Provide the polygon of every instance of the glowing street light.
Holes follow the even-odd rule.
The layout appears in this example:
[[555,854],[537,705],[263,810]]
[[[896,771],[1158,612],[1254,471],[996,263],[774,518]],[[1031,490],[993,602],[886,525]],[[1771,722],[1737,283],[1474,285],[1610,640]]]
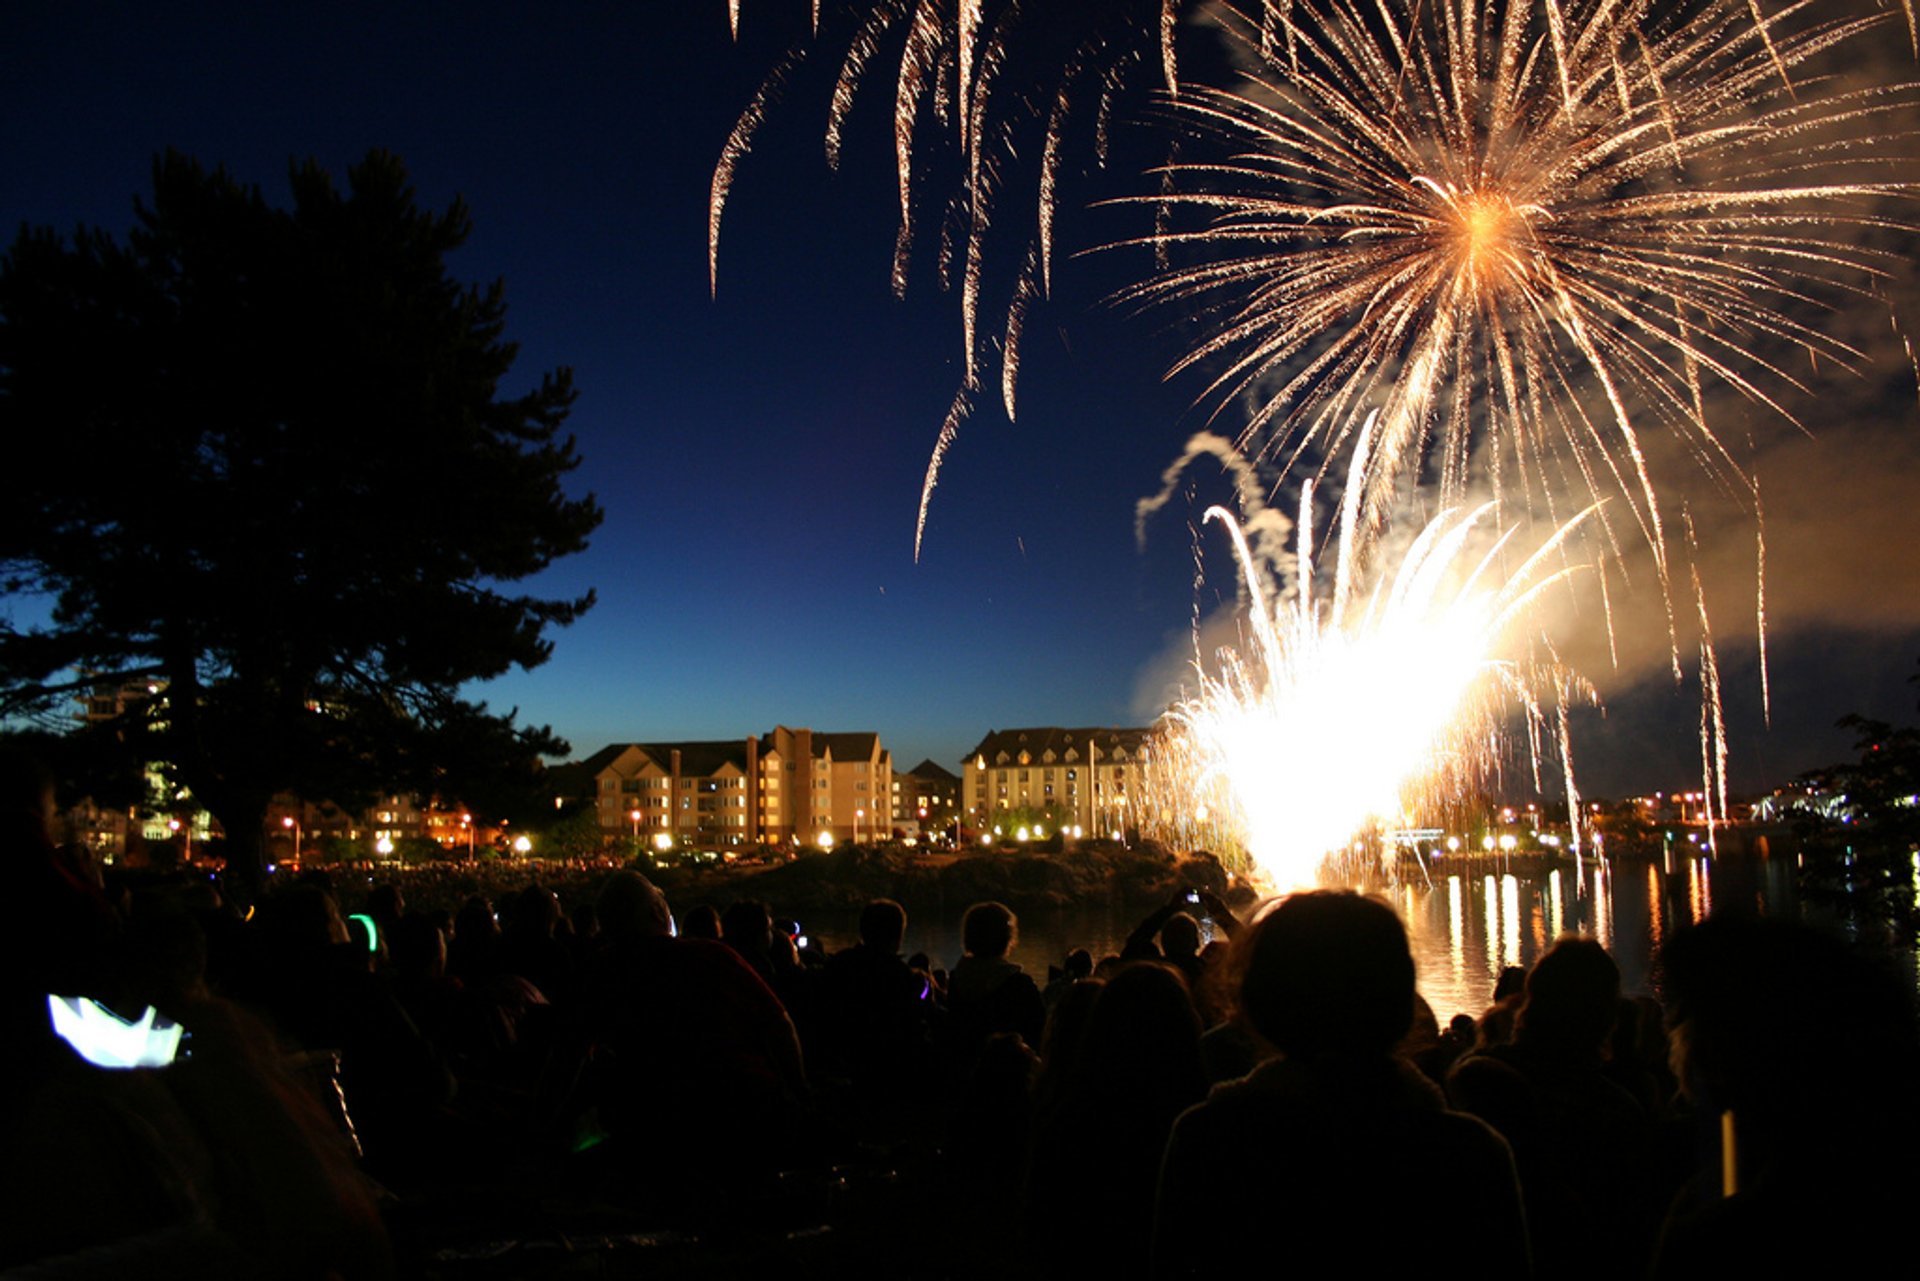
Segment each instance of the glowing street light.
[[515,852],[523,857],[532,851],[532,843],[529,837],[524,834],[514,839],[512,847]]
[[292,861],[297,865],[301,858],[301,843],[302,837],[301,826],[297,819],[290,816],[283,816],[281,820],[283,828],[292,830],[294,843]]

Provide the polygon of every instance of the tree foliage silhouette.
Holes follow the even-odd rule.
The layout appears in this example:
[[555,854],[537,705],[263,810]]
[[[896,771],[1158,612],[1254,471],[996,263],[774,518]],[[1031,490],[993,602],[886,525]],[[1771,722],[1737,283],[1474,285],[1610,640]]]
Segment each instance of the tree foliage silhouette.
[[465,206],[420,210],[399,160],[377,151],[349,170],[345,192],[312,161],[292,168],[290,205],[278,208],[253,187],[171,151],[154,162],[152,194],[123,243],[98,230],[23,229],[0,264],[0,432],[11,460],[0,518],[0,582],[11,596],[44,602],[0,623],[0,713],[59,707],[95,684],[146,681],[161,692],[130,703],[120,720],[223,823],[236,867],[257,875],[265,811],[280,789],[342,801],[384,789],[458,790],[447,761],[512,775],[559,741],[458,696],[463,683],[542,663],[552,650],[545,630],[573,622],[594,596],[550,599],[502,590],[582,548],[603,515],[592,497],[569,497],[561,482],[580,460],[561,427],[574,396],[569,370],[550,371],[527,391],[503,391],[517,348],[505,339],[503,287],[462,284],[444,264],[471,228]]
[[1802,810],[1797,823],[1802,841],[1800,879],[1803,894],[1856,920],[1884,923],[1906,944],[1920,943],[1920,901],[1916,901],[1915,860],[1920,856],[1920,729],[1849,714],[1838,723],[1856,734],[1857,761],[1837,763],[1806,775],[1802,782],[1834,803],[1825,810]]

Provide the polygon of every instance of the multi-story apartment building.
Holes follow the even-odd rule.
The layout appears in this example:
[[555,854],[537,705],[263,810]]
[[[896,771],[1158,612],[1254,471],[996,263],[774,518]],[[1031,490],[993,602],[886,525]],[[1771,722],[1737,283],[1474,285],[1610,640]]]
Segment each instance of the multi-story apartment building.
[[948,830],[960,812],[961,778],[929,759],[904,772],[895,771],[892,780],[892,816],[895,826],[909,829],[916,825],[923,834]]
[[1056,829],[1073,826],[1090,835],[1107,836],[1137,825],[1143,816],[1131,812],[1139,803],[1152,736],[1149,729],[1043,727],[990,731],[966,757],[961,798],[971,822],[985,834],[1013,822],[1047,824]]
[[779,726],[767,734],[740,740],[614,744],[583,760],[575,772],[589,777],[601,829],[674,843],[827,845],[847,841],[871,841],[891,834],[892,760],[875,733],[824,733]]

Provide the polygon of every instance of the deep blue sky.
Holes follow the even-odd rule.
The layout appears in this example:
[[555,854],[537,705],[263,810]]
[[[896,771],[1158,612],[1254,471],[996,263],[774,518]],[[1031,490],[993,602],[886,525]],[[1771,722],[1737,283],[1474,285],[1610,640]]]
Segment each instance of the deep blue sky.
[[[958,377],[958,317],[927,274],[904,304],[889,296],[892,174],[882,91],[863,104],[843,173],[830,176],[819,154],[823,96],[799,87],[744,165],[724,229],[719,298],[708,298],[704,236],[708,182],[725,133],[806,8],[802,0],[747,0],[747,40],[729,41],[724,0],[604,0],[598,3],[189,5],[42,3],[10,5],[0,40],[0,225],[89,223],[123,234],[156,152],[171,145],[283,195],[288,162],[311,156],[337,172],[375,146],[403,157],[425,205],[467,199],[476,231],[451,266],[463,278],[504,278],[522,377],[571,364],[581,395],[570,424],[586,460],[576,478],[608,511],[591,551],[554,569],[539,585],[557,594],[597,588],[599,607],[562,634],[550,664],[482,691],[496,705],[553,725],[583,755],[612,740],[740,736],[784,724],[879,731],[903,767],[929,755],[950,766],[987,729],[1017,724],[1132,724],[1151,714],[1156,679],[1186,642],[1194,597],[1185,510],[1160,517],[1143,552],[1133,541],[1133,509],[1198,422],[1185,409],[1193,387],[1161,385],[1154,334],[1119,317],[1065,301],[1034,316],[1018,425],[989,407],[965,427],[942,476],[920,564],[911,555],[921,473]],[[1905,719],[1920,623],[1911,595],[1916,518],[1897,502],[1826,560],[1776,554],[1775,729],[1758,730],[1749,644],[1726,643],[1735,783],[1753,787],[1845,753],[1829,724],[1849,709]],[[1684,785],[1698,758],[1691,697],[1638,672],[1589,672],[1612,707],[1606,723],[1584,728],[1583,781],[1590,792]],[[1883,430],[1898,442],[1890,475],[1916,475],[1912,402]],[[1818,600],[1794,609],[1796,578],[1823,574]],[[1805,518],[1849,505],[1825,493]]]

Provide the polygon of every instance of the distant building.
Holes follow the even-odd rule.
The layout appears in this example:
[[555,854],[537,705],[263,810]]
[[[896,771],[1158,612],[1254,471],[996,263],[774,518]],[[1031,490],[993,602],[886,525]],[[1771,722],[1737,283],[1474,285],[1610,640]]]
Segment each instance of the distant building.
[[891,759],[874,732],[828,733],[779,726],[765,735],[737,740],[613,744],[565,770],[564,778],[590,778],[600,827],[609,834],[626,831],[638,838],[664,838],[669,843],[741,845],[768,843],[814,845],[881,838],[889,834],[892,785]]
[[961,812],[960,803],[962,784],[961,778],[928,758],[906,772],[895,771],[892,780],[892,820],[896,827],[918,826],[920,831],[930,833],[949,828]]
[[1137,825],[1143,816],[1136,814],[1154,732],[1141,728],[1077,728],[1043,727],[990,731],[967,756],[964,766],[962,803],[972,824],[984,832],[1011,822],[1039,822],[1056,827],[1078,826],[1088,835],[1109,835]]
[[[150,759],[142,765],[145,795],[141,802],[125,807],[102,807],[90,796],[81,799],[65,816],[68,836],[104,861],[115,862],[141,843],[164,843],[178,838],[184,829],[188,846],[205,842],[219,831],[210,814],[200,807],[185,790],[168,785],[166,763]],[[96,682],[82,691],[77,719],[90,727],[119,724],[121,733],[142,734],[157,728],[166,706],[165,681],[144,677]]]

